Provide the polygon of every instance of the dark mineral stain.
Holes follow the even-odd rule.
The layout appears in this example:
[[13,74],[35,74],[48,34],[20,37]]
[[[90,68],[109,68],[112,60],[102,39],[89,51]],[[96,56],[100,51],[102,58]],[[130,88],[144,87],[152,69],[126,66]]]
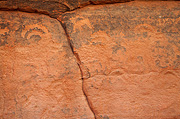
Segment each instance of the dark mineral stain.
[[[9,34],[9,30],[8,32],[0,33],[0,46],[3,46],[9,43],[7,41]],[[0,29],[2,29],[2,30],[6,28],[8,29],[10,28],[8,28],[9,24],[10,23],[0,23]]]
[[81,116],[80,119],[87,119],[87,114],[86,116],[85,114]]
[[4,28],[8,27],[9,23],[5,24],[6,23],[0,23],[0,28],[2,29],[6,29]]
[[102,116],[104,115],[100,115],[100,119],[108,119],[110,118],[106,115]]
[[121,50],[123,53],[126,52],[126,48],[125,47],[120,45],[115,45],[117,46],[112,47],[113,53],[112,51],[113,54],[117,53],[118,50]]
[[143,61],[143,57],[142,56],[138,56],[137,58],[137,62],[142,63]]
[[32,40],[39,42],[37,41],[41,40],[41,37],[38,35],[33,35],[29,38],[32,39],[34,39]]
[[174,62],[174,67],[175,69],[180,67],[180,55],[178,55],[177,54],[176,59]]
[[147,36],[147,32],[143,32],[143,37],[146,38],[147,38],[148,34]]
[[4,45],[8,44],[7,41],[7,35],[0,35],[0,46],[4,46]]
[[70,109],[66,107],[60,110],[65,114],[66,114],[70,113]]
[[156,60],[155,62],[157,67],[158,66],[160,68],[167,68],[169,66],[163,66],[161,65],[161,61],[160,60]]
[[26,32],[25,36],[26,40],[28,35],[29,34],[34,31],[37,31],[43,33],[41,34],[45,34],[45,32],[43,30],[36,27],[32,29],[31,29]]

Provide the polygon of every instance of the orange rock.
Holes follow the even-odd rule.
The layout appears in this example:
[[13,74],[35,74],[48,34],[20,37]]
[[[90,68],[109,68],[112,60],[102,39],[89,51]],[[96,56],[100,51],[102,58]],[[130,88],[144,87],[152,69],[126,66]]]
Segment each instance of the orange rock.
[[86,6],[90,4],[101,4],[110,3],[123,2],[127,2],[132,0],[52,0],[24,0],[2,0],[4,1],[0,1],[0,9],[5,10],[17,10],[26,12],[30,12],[34,13],[35,12],[45,14],[50,16],[54,18],[58,18],[62,13],[72,10],[77,9],[77,8]]
[[80,64],[84,80],[83,85],[86,94],[90,105],[97,118],[103,118],[107,119],[112,118],[118,118],[137,119],[141,118],[145,119],[154,118],[180,118],[180,39],[180,29],[179,8],[180,2],[132,2],[119,4],[107,5],[91,6],[68,13],[63,14],[62,21],[63,22],[75,51],[80,59]]
[[[0,9],[3,10],[15,10],[27,12],[31,12],[33,13],[35,12],[45,14],[50,16],[54,18],[58,18],[62,13],[76,9],[81,8],[88,5],[93,4],[102,4],[117,3],[121,3],[125,2],[134,1],[134,0],[1,0],[0,3]],[[158,0],[135,0],[137,1],[160,1]],[[169,0],[167,1],[171,1],[173,0]],[[166,1],[168,0],[164,0]]]
[[93,114],[89,108],[85,97],[82,90],[82,85],[81,74],[78,66],[76,62],[73,54],[68,43],[66,36],[63,29],[58,21],[47,16],[27,13],[17,12],[0,12],[0,118],[9,119],[17,119],[21,118],[28,119],[35,119],[46,118],[50,119],[79,118],[93,118]]

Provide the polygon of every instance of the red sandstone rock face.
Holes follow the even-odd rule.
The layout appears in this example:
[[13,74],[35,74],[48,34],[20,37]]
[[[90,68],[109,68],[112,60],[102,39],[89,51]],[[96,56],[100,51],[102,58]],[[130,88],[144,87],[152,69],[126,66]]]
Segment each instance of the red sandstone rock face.
[[[18,10],[26,12],[34,12],[46,14],[54,18],[58,18],[59,16],[60,15],[65,12],[89,5],[90,4],[100,4],[115,3],[119,3],[132,1],[134,0],[1,0],[0,3],[0,9],[7,10]],[[146,1],[156,1],[158,0],[144,0]],[[138,1],[140,0],[135,0]],[[167,0],[170,1],[172,0]]]
[[53,119],[76,118],[84,119],[85,118],[93,118],[93,115],[89,108],[86,100],[84,95],[82,91],[82,83],[80,71],[73,54],[68,43],[63,29],[58,21],[47,16],[43,15],[31,14],[19,12],[0,12],[0,118],[5,119],[22,119],[20,118],[29,119]]
[[180,2],[131,2],[128,3],[109,5],[91,6],[77,10],[73,12],[63,14],[62,21],[63,22],[74,48],[75,53],[80,60],[79,64],[80,64],[84,79],[83,86],[91,107],[97,118],[109,119],[115,119],[119,118],[128,119],[141,118],[145,119],[156,118],[160,119],[171,118],[180,118],[180,33]]
[[[58,21],[47,16],[38,14],[17,12],[0,12],[0,118],[9,119],[19,118],[32,119],[40,118],[55,119],[67,118],[70,119],[81,119],[94,118],[93,112],[97,119],[150,119],[154,118],[163,119],[180,119],[180,33],[180,23],[179,19],[180,15],[180,2],[132,2],[119,4],[95,6],[91,6],[63,14],[61,19],[62,13],[90,4],[99,4],[130,1],[122,0],[50,0],[29,0],[25,1],[19,0],[5,0],[0,2],[0,9],[4,10],[16,10],[42,13],[61,20],[67,33],[66,36],[63,29]],[[67,38],[70,38],[74,51],[74,55],[72,52]],[[83,77],[83,84],[81,79]]]
[[123,2],[127,2],[131,0],[24,0],[2,0],[4,1],[0,1],[0,9],[7,10],[17,10],[29,12],[36,12],[46,14],[52,16],[50,17],[58,18],[60,14],[64,13],[64,12],[76,9],[80,7],[82,7],[91,4],[103,4],[108,3]]

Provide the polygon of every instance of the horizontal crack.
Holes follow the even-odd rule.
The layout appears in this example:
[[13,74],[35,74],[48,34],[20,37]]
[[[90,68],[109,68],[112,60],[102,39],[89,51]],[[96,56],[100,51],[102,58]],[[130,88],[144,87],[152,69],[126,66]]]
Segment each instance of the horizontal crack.
[[[80,9],[86,6],[91,5],[99,5],[110,4],[123,3],[135,1],[137,0],[118,0],[111,1],[113,0],[108,0],[94,1],[90,0],[84,3],[79,3],[79,4],[75,2],[73,3],[77,5],[72,6],[66,2],[63,3],[58,1],[43,1],[45,2],[39,1],[41,0],[35,2],[35,1],[30,2],[26,3],[26,4],[19,0],[20,1],[14,1],[10,0],[8,1],[0,1],[0,11],[19,11],[31,13],[37,13],[44,14],[56,19],[61,16],[61,14],[65,13],[66,12],[73,11],[77,9]],[[177,0],[158,0],[161,1],[179,1]],[[148,1],[146,0],[140,0],[143,1]],[[152,0],[147,0],[150,1],[154,1]],[[139,2],[138,0],[137,2]],[[5,2],[5,4],[3,3]]]
[[[14,11],[21,12],[30,13],[34,13],[41,14],[49,16],[49,17],[54,18],[54,17],[51,17],[49,13],[47,12],[38,11],[34,9],[22,10],[24,9],[16,8],[9,8],[11,9],[5,8],[0,8],[0,11],[10,11],[8,12]],[[55,18],[55,19],[56,19],[57,18]]]

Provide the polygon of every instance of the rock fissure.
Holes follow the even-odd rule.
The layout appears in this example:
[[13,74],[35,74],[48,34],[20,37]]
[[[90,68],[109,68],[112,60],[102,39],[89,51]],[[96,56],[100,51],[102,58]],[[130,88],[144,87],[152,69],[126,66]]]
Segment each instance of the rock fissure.
[[[73,42],[72,44],[71,40],[73,41],[70,36],[70,32],[66,32],[68,31],[68,28],[66,28],[66,24],[63,23],[67,20],[63,20],[59,19],[59,18],[61,15],[62,14],[58,14],[59,16],[58,18],[56,17],[51,16],[51,14],[45,12],[41,12],[34,10],[36,11],[32,11],[26,13],[34,13],[43,14],[48,16],[54,19],[58,20],[58,21],[62,27],[65,33],[65,37],[67,38],[68,45],[68,49],[72,49],[71,50],[75,58],[74,59],[76,60],[75,65],[76,66],[78,65],[77,70],[79,70],[81,71],[77,73],[80,74],[81,72],[81,78],[79,75],[79,79],[80,77],[82,81],[82,88],[80,85],[77,87],[80,87],[83,93],[82,96],[86,100],[82,101],[85,102],[88,110],[92,112],[91,118],[92,117],[96,118],[95,119],[100,117],[109,118],[107,115],[97,115],[101,113],[99,113],[95,104],[94,103],[96,100],[93,103],[93,99],[92,97],[96,98],[96,97],[99,92],[94,91],[90,92],[88,92],[87,86],[91,84],[89,91],[90,89],[90,91],[94,89],[95,90],[102,88],[97,86],[103,86],[100,84],[98,85],[96,81],[94,84],[87,81],[86,83],[86,79],[91,78],[90,80],[94,80],[96,79],[92,77],[97,77],[102,75],[94,75],[87,78],[84,77],[85,74],[83,73],[87,73],[84,70],[84,65],[83,58],[82,56],[80,60],[79,54],[83,55],[82,54],[82,53],[78,51],[77,53],[75,50],[75,44],[73,47]],[[123,90],[127,89],[125,84],[122,80],[114,78],[112,81],[116,82],[117,84],[123,86],[118,88],[116,87],[114,88],[117,88],[116,91]],[[110,78],[108,78],[106,78],[110,80],[106,80],[101,82],[104,83],[104,87],[108,87],[108,85],[111,89],[112,87],[111,85],[117,86],[115,83],[111,82]],[[115,72],[112,72],[105,76],[118,76],[124,75],[123,74]],[[179,77],[173,73],[169,72],[166,72],[167,76],[171,76],[173,80],[174,76],[175,77],[178,79]],[[174,103],[170,105],[172,106],[163,107],[162,109],[158,109],[160,110],[169,108],[177,103]],[[23,10],[25,9],[15,9],[13,10],[10,11],[16,11],[27,12]],[[144,77],[140,74],[136,73],[132,75],[138,75],[138,77],[142,78]],[[67,5],[65,6],[69,8],[69,11],[73,11],[79,8],[76,8],[72,10]],[[149,75],[151,73],[156,73],[156,71],[151,71],[147,73],[145,73]],[[149,94],[148,89],[147,92],[143,92],[143,95],[145,95]],[[108,94],[111,96],[112,93],[117,94],[120,92],[112,92]],[[10,10],[2,9],[0,7],[0,11],[8,11]],[[4,113],[5,107],[4,105],[6,104],[3,104],[3,115]],[[98,4],[90,1],[89,0],[90,4],[96,4],[94,5]],[[134,93],[133,90],[129,90],[133,92],[129,92],[132,94],[136,94],[138,93]],[[67,109],[63,109],[68,113],[69,111],[68,107]],[[153,75],[150,79],[152,78],[152,80],[153,80],[155,76]],[[172,86],[168,88],[174,88],[176,85]],[[150,80],[147,79],[147,83],[149,81],[150,83],[148,84],[151,84]],[[131,76],[130,78],[137,78],[132,76]],[[143,85],[138,85],[138,83],[136,85],[140,86],[141,87]],[[104,88],[103,91],[108,89]],[[123,94],[126,96],[127,94],[128,93]],[[92,95],[97,95],[95,96],[90,96]],[[118,97],[120,95],[117,95],[117,99]],[[111,3],[109,4],[113,4],[115,3]],[[132,79],[134,80],[136,81],[136,79]],[[135,84],[136,82],[132,82]],[[119,104],[123,104],[122,102]],[[162,82],[164,81],[159,80]],[[20,15],[19,18],[21,18]],[[126,86],[129,87],[129,85]],[[149,90],[151,88],[150,86]],[[116,100],[115,97],[114,100]],[[106,4],[108,3],[103,3]],[[139,78],[137,81],[138,82]],[[102,101],[98,102],[99,103]],[[112,101],[115,102],[117,101]],[[87,6],[86,4],[85,6]],[[127,73],[126,71],[125,73]],[[104,80],[103,78],[102,80]],[[80,80],[79,82],[81,82]],[[36,88],[38,88],[37,86]],[[144,88],[143,86],[142,88]],[[123,93],[122,91],[121,93]],[[106,102],[108,102],[107,100]],[[118,111],[117,113],[119,113]],[[76,64],[77,62],[77,65]],[[154,87],[153,88],[154,90]],[[4,100],[5,102],[5,99]],[[133,104],[133,101],[132,102]],[[92,105],[93,104],[95,105]]]
[[[171,108],[176,108],[178,96],[174,93],[166,98],[168,91],[177,91],[178,84],[177,83],[179,78],[174,73],[174,68],[176,63],[179,56],[174,56],[179,54],[178,47],[173,44],[169,43],[170,39],[173,41],[174,37],[178,42],[178,36],[172,35],[173,37],[168,37],[168,35],[173,33],[169,28],[178,32],[177,26],[179,22],[178,17],[179,9],[177,9],[179,3],[173,2],[161,2],[131,2],[123,4],[104,5],[96,6],[91,6],[63,14],[62,17],[62,21],[67,31],[74,49],[80,55],[80,64],[83,75],[83,89],[89,100],[89,104],[95,113],[96,118],[134,118],[139,114],[145,118],[153,118],[157,115],[162,118],[166,115],[171,117],[173,114],[166,114]],[[159,110],[164,109],[164,107],[169,107],[164,110],[156,113],[155,110]],[[86,78],[85,72],[89,72],[90,76]],[[157,106],[155,104],[167,105],[163,107]],[[165,75],[162,71],[170,70]],[[172,27],[168,27],[168,23],[172,25]],[[168,53],[168,57],[164,56]],[[163,98],[167,99],[165,102]],[[172,11],[174,12],[168,15]],[[166,20],[166,22],[160,22]]]
[[79,68],[81,74],[82,86],[82,91],[84,95],[86,100],[89,107],[89,108],[93,114],[95,119],[96,119],[96,117],[95,112],[94,112],[92,107],[88,99],[88,97],[84,88],[84,84],[83,71],[81,67],[82,64],[78,54],[79,53],[75,52],[72,44],[70,40],[70,38],[67,32],[65,26],[61,23],[63,22],[59,21],[64,30],[65,33],[70,47],[72,52],[74,55],[76,59],[77,64]]
[[[89,107],[89,108],[93,114],[95,119],[96,119],[96,116],[91,106],[90,105],[88,98],[84,89],[83,83],[84,85],[83,81],[84,83],[83,72],[81,66],[82,64],[79,57],[78,53],[75,52],[73,47],[70,41],[70,38],[67,32],[66,33],[66,29],[62,23],[63,22],[59,20],[50,16],[48,13],[39,12],[35,11],[34,12],[32,11],[33,12],[28,11],[24,11],[20,9],[13,9],[9,10],[5,9],[0,9],[0,11],[14,11],[21,12],[30,13],[34,13],[46,15],[54,19],[58,20],[61,25],[63,28],[66,36],[68,40],[68,43],[70,47],[72,52],[74,55],[76,59],[77,64],[79,68],[81,74],[82,86],[82,91],[84,95],[86,100]],[[20,19],[20,16],[19,17]]]
[[79,59],[78,53],[74,52],[73,53],[75,56],[77,60],[77,64],[80,70],[81,74],[82,86],[82,90],[85,97],[88,105],[89,107],[89,108],[93,114],[95,119],[96,119],[96,116],[94,111],[91,105],[85,90],[84,87],[84,83],[83,72],[81,68],[81,61]]
[[[31,9],[27,10],[27,11],[19,8],[13,9],[4,8],[0,8],[0,11],[10,11],[8,12],[14,11],[28,13],[33,13],[46,15],[52,18],[53,18],[55,17],[49,16],[51,15],[46,12],[42,12],[35,10]],[[56,19],[57,18],[55,18],[55,19]]]
[[[78,64],[77,70],[78,72],[77,74],[79,75],[78,73],[81,73],[81,76],[79,76],[79,78],[75,80],[82,79],[82,82],[80,86],[78,86],[81,91],[80,92],[82,91],[82,96],[84,100],[82,103],[83,103],[86,105],[82,108],[84,108],[84,111],[90,112],[89,114],[91,115],[87,115],[85,114],[80,117],[84,116],[87,117],[85,116],[90,116],[94,118],[95,116],[93,111],[89,104],[89,102],[87,98],[86,93],[84,91],[83,84],[82,71],[80,66],[81,62],[78,55],[73,49],[73,47],[71,43],[70,42],[68,34],[67,35],[66,30],[63,26],[61,21],[56,19],[58,21],[56,22],[60,24],[58,25],[60,25],[62,29],[61,31],[65,33],[62,34],[67,38],[66,42],[68,47],[67,48],[70,52],[68,53],[71,53],[72,50],[72,54],[73,53],[75,57],[73,61],[74,61],[76,62],[74,62],[77,67]],[[15,13],[13,14],[17,14],[16,17],[18,17],[20,19],[20,23],[23,23],[23,19],[21,19],[22,15],[21,17],[20,12],[22,12],[22,14],[25,14],[30,12],[25,12],[18,9],[14,10]],[[19,110],[16,108],[18,108],[17,106],[18,100],[15,98],[17,97],[16,95],[14,99],[15,103],[15,113],[14,111],[15,116],[19,114],[15,114],[17,113],[16,112],[18,113]],[[6,113],[5,110],[5,100],[6,100],[4,96],[3,97],[4,102],[2,110],[3,114],[2,112],[3,116],[2,114],[3,118],[5,113]],[[68,108],[64,110],[68,111],[63,113],[67,114],[65,113],[70,113],[70,109]],[[54,19],[56,18],[53,18],[50,16],[46,15],[48,14],[40,13],[45,15],[41,17],[45,17],[47,16],[52,18],[53,19]],[[12,73],[14,76],[14,65],[13,63]],[[74,108],[74,109],[77,114],[77,109]],[[36,87],[34,88],[38,88],[42,90],[44,90],[38,87]],[[63,108],[63,106],[60,106],[60,108]],[[5,10],[0,10],[1,11],[3,12]],[[80,72],[78,70],[79,67]],[[7,12],[6,9],[5,11]],[[78,103],[77,100],[76,102]],[[76,60],[78,60],[76,61],[74,60]],[[81,82],[80,80],[79,82]],[[82,88],[81,86],[82,84]],[[69,88],[71,88],[70,86]],[[33,14],[32,15],[33,17]],[[77,62],[77,65],[76,64]],[[32,66],[33,68],[33,65]],[[49,75],[49,72],[48,73]]]
[[82,90],[85,97],[88,105],[93,114],[95,119],[97,119],[96,116],[96,115],[91,105],[85,90],[84,87],[84,79],[82,77]]
[[[69,0],[61,2],[59,1],[30,1],[27,3],[26,4],[20,0],[14,1],[8,0],[4,0],[6,1],[0,1],[1,6],[0,7],[0,11],[19,11],[31,13],[38,13],[47,15],[53,18],[58,18],[61,14],[72,11],[79,9],[80,9],[89,5],[100,5],[111,4],[124,3],[136,1],[136,0],[103,0],[98,1],[94,0],[87,0],[79,2],[78,0],[73,2],[72,4]],[[162,1],[178,1],[176,0],[159,0]],[[145,0],[137,0],[138,1],[147,1]],[[150,0],[148,1],[152,1],[154,0]],[[45,6],[47,7],[44,7]]]

